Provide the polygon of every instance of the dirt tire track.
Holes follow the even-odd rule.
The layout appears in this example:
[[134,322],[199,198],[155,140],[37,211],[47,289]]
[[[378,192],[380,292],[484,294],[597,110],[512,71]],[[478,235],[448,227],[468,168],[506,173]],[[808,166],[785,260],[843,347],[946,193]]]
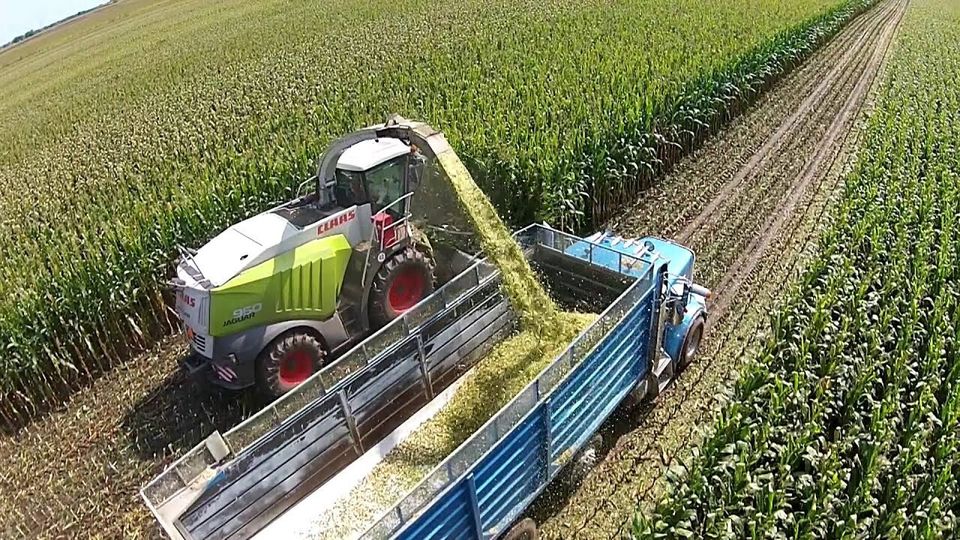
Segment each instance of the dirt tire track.
[[782,150],[769,161],[766,168],[755,171],[748,179],[747,188],[735,196],[724,197],[727,203],[720,212],[686,242],[697,250],[699,260],[707,262],[700,267],[700,279],[715,289],[731,268],[737,268],[737,261],[750,251],[749,246],[751,240],[762,235],[766,224],[765,217],[784,212],[782,206],[788,192],[802,177],[804,165],[810,155],[816,153],[828,135],[828,128],[841,113],[847,97],[854,92],[857,84],[868,67],[870,54],[881,35],[881,25],[895,15],[891,9],[877,10],[883,15],[870,28],[870,40],[857,57],[839,77],[830,94],[820,102],[819,106],[803,119],[800,128],[781,146]]
[[[689,158],[680,162],[665,180],[650,188],[634,207],[609,223],[609,227],[639,235],[651,234],[677,238],[682,228],[705,210],[705,205],[715,198],[730,178],[747,165],[751,157],[759,152],[771,133],[799,107],[804,97],[821,83],[823,64],[832,66],[852,47],[867,26],[879,16],[879,10],[874,9],[863,14],[852,21],[807,61],[760,98],[752,110],[733,120],[722,136],[709,140]],[[698,177],[697,187],[700,197],[690,197],[688,183],[680,179],[700,175],[705,172],[711,173],[706,177]],[[703,166],[704,162],[713,160],[712,166]]]
[[[675,238],[681,242],[687,242],[713,218],[721,207],[742,193],[747,179],[765,166],[773,156],[773,152],[780,149],[792,134],[796,132],[802,123],[802,119],[810,114],[818,106],[820,101],[839,81],[839,76],[848,70],[854,59],[859,58],[856,54],[869,35],[865,32],[860,34],[839,60],[814,89],[801,103],[797,109],[791,114],[750,158],[744,166],[723,186],[718,194],[711,201]],[[873,27],[880,25],[889,14],[888,12],[871,12],[872,18],[863,24]]]
[[[831,194],[835,192],[842,176],[843,156],[852,153],[851,128],[872,87],[908,1],[888,0],[879,4],[853,22],[808,64],[830,65],[829,76],[818,80],[815,68],[798,82],[787,80],[772,94],[795,92],[800,85],[807,97],[794,99],[798,109],[784,112],[782,121],[769,124],[766,139],[746,138],[752,153],[738,161],[735,174],[715,190],[713,198],[683,225],[679,235],[689,241],[708,238],[715,227],[731,226],[724,218],[734,218],[732,228],[738,228],[738,220],[751,217],[753,208],[738,214],[736,200],[753,202],[759,191],[776,202],[761,226],[732,260],[725,263],[722,275],[714,285],[719,298],[711,310],[712,328],[706,362],[688,371],[660,401],[639,411],[618,411],[605,429],[618,440],[577,492],[546,495],[532,512],[543,524],[543,537],[578,538],[607,538],[623,535],[634,507],[651,503],[664,468],[675,461],[698,437],[698,426],[720,402],[705,387],[729,381],[731,368],[749,353],[766,318],[758,305],[775,302],[811,252],[810,238],[817,232]],[[687,208],[692,207],[689,182],[697,180],[695,167],[682,167],[674,181],[688,192]],[[783,160],[792,160],[793,167],[783,183],[774,173],[772,182],[763,183],[767,174],[784,166]],[[618,227],[626,232],[644,209],[639,208]],[[687,395],[708,393],[706,403],[687,403]],[[748,287],[749,279],[762,273],[759,287]],[[666,452],[662,437],[670,438],[674,448]],[[714,144],[714,149],[730,152],[727,144]],[[787,253],[788,259],[770,256],[780,252]],[[665,230],[677,226],[666,221]],[[693,178],[683,178],[691,168]],[[705,159],[699,153],[691,161]],[[639,467],[648,474],[636,474]],[[677,430],[680,419],[686,422]]]
[[764,234],[753,239],[745,252],[749,255],[735,264],[715,288],[718,299],[712,309],[713,314],[717,317],[721,316],[730,305],[732,294],[744,280],[755,268],[786,221],[794,213],[794,209],[806,190],[815,179],[824,179],[826,175],[817,174],[826,165],[830,165],[838,156],[840,149],[836,144],[839,139],[842,144],[850,133],[849,124],[860,109],[885,57],[895,31],[902,17],[906,3],[893,4],[894,23],[883,26],[883,32],[866,68],[853,91],[848,97],[843,108],[830,125],[824,138],[814,155],[808,161],[798,182],[792,186],[781,206],[781,211],[768,217]]

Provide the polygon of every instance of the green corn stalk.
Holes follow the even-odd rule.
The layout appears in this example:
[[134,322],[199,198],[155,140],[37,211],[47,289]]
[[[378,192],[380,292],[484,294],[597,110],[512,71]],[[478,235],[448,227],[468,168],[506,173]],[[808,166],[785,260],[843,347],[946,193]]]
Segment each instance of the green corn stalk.
[[797,281],[787,302],[772,318],[772,335],[741,375],[732,400],[721,410],[700,450],[684,465],[685,474],[668,477],[669,488],[652,513],[635,516],[634,536],[767,537],[771,536],[848,538],[861,537],[936,538],[956,533],[960,496],[957,417],[960,400],[960,258],[960,160],[956,150],[960,135],[960,53],[954,45],[960,37],[960,7],[942,0],[917,0],[910,5],[856,165],[846,178],[843,193],[820,240],[820,256]]

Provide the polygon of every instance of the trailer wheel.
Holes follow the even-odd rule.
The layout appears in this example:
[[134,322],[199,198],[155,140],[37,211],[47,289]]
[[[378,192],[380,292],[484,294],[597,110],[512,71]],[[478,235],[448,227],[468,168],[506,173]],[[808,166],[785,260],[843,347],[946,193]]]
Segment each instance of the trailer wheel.
[[524,518],[515,524],[510,529],[502,538],[502,540],[538,540],[538,531],[536,522],[531,518]]
[[702,339],[705,326],[703,317],[699,316],[693,322],[687,332],[680,351],[677,367],[679,372],[683,370],[692,362],[699,350]]
[[430,257],[415,246],[409,246],[396,254],[382,265],[373,280],[369,301],[369,317],[373,329],[382,327],[432,293],[434,289],[434,264]]
[[273,399],[281,396],[301,383],[322,367],[326,354],[326,349],[318,337],[308,331],[294,330],[278,337],[262,351],[256,362],[256,376],[258,389],[267,397]]

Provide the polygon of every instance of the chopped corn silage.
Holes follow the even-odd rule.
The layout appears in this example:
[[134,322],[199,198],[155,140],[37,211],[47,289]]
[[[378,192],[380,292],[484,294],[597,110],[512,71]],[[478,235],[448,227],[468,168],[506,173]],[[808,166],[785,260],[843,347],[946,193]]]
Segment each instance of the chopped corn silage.
[[585,328],[596,319],[596,315],[559,312],[553,317],[552,340],[544,340],[537,329],[525,329],[495,346],[473,369],[445,407],[387,455],[361,483],[329,510],[319,517],[312,528],[316,539],[338,539],[352,537],[364,531],[377,516],[391,507],[517,394]]
[[459,159],[453,153],[445,153],[438,156],[439,164],[448,177],[457,195],[459,202],[479,239],[484,255],[496,265],[501,273],[504,291],[520,317],[522,328],[539,328],[544,339],[551,339],[555,325],[553,321],[558,312],[556,305],[541,285],[525,257],[491,202],[473,180],[469,172]]

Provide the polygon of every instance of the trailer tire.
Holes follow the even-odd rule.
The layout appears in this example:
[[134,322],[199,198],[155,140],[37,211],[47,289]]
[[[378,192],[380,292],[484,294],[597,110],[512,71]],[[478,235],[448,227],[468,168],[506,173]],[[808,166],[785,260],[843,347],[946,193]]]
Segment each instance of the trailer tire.
[[512,526],[509,530],[502,538],[502,540],[538,540],[538,530],[536,522],[531,518],[524,518]]
[[434,292],[434,262],[424,251],[414,246],[408,246],[383,263],[374,278],[369,297],[368,311],[371,329],[381,328],[423,299]]
[[315,333],[304,330],[292,330],[277,337],[261,352],[256,361],[256,382],[258,390],[268,399],[275,399],[294,388],[315,373],[323,366],[327,351],[320,338]]
[[698,316],[688,329],[684,338],[679,354],[677,366],[677,371],[681,372],[689,366],[699,351],[700,346],[705,328],[704,317]]

